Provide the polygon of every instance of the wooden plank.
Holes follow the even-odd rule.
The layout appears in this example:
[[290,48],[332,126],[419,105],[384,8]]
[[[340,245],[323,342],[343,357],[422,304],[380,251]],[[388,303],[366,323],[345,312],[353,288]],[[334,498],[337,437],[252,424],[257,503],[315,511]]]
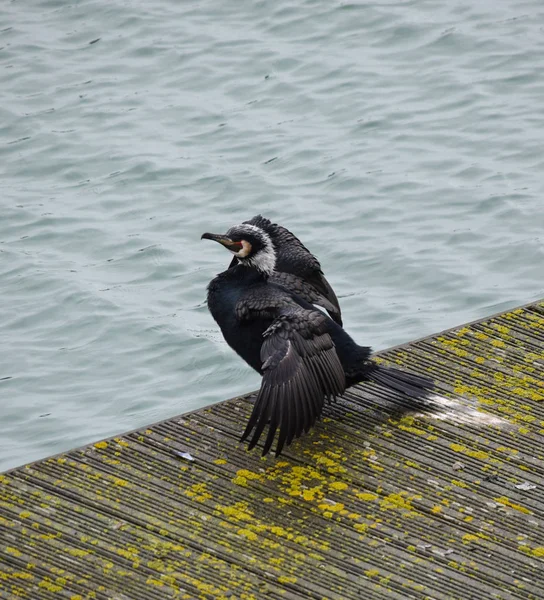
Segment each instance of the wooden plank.
[[[311,433],[292,445],[279,459],[248,452],[238,439],[251,409],[252,395],[231,400],[15,469],[0,476],[0,598],[153,600],[158,599],[307,599],[347,600],[364,598],[423,599],[535,599],[544,597],[544,401],[544,303],[539,302],[386,351],[379,359],[436,378],[444,395],[509,422],[509,427],[484,426],[400,411],[378,385],[357,386],[348,391]],[[189,452],[195,460],[182,460],[178,452]]]

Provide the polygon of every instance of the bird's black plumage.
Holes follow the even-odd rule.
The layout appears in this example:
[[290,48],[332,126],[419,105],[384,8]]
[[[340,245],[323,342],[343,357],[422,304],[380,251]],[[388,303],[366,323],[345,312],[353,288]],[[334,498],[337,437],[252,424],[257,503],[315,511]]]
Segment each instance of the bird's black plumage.
[[[293,291],[299,296],[310,303],[324,308],[335,322],[342,326],[341,311],[337,297],[334,291],[324,275],[319,261],[294,234],[284,227],[274,223],[260,214],[243,223],[255,226],[267,233],[272,241],[276,255],[276,263],[274,271],[270,276],[270,281],[281,285]],[[238,259],[234,256],[230,264],[231,268],[238,264]]]
[[208,306],[212,315],[220,327],[226,341],[246,362],[262,375],[262,384],[242,439],[250,438],[249,449],[254,448],[267,425],[268,430],[263,449],[263,456],[270,450],[277,432],[276,456],[295,438],[312,427],[321,414],[324,403],[343,393],[347,387],[364,380],[374,380],[401,394],[417,398],[424,397],[433,387],[432,382],[401,371],[380,366],[370,359],[371,348],[357,345],[342,327],[291,288],[280,285],[273,280],[276,264],[276,251],[270,235],[254,224],[243,224],[232,228],[224,235],[204,234],[203,238],[216,240],[233,252],[238,263],[216,276],[208,285]]

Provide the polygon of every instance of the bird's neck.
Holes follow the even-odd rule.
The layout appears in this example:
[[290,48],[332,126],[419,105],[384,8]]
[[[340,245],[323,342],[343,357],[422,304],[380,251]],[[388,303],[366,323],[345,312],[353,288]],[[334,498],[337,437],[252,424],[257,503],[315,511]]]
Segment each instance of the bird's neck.
[[271,243],[252,256],[240,261],[240,265],[248,269],[257,271],[265,277],[271,276],[275,269],[276,263],[276,253]]
[[250,285],[264,282],[268,279],[268,275],[262,272],[250,265],[238,263],[218,275],[213,281],[231,286],[240,286],[245,288]]
[[235,272],[232,275],[237,279],[241,281],[246,285],[266,281],[271,273],[262,270],[253,264],[245,262],[247,263],[239,263],[234,269],[230,269]]

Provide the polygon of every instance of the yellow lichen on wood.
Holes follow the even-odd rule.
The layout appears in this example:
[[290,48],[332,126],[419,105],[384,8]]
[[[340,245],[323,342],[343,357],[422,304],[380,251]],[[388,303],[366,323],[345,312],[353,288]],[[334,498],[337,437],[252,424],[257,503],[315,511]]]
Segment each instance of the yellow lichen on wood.
[[505,496],[503,496],[494,498],[494,501],[498,503],[518,511],[527,514],[531,514],[530,510],[523,506],[514,502]]

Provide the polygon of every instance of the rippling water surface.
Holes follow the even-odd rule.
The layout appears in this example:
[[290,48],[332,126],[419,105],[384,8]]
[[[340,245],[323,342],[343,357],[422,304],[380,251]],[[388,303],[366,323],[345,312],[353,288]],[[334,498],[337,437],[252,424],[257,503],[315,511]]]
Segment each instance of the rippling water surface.
[[0,468],[6,468],[254,389],[259,379],[223,342],[204,304],[206,282],[231,259],[219,246],[199,241],[202,231],[225,231],[229,226],[260,212],[290,227],[318,256],[342,303],[347,329],[360,341],[380,349],[544,296],[544,10],[541,0],[349,2],[322,0],[240,2],[155,0],[129,2],[37,0],[33,2],[3,2],[0,7]]

